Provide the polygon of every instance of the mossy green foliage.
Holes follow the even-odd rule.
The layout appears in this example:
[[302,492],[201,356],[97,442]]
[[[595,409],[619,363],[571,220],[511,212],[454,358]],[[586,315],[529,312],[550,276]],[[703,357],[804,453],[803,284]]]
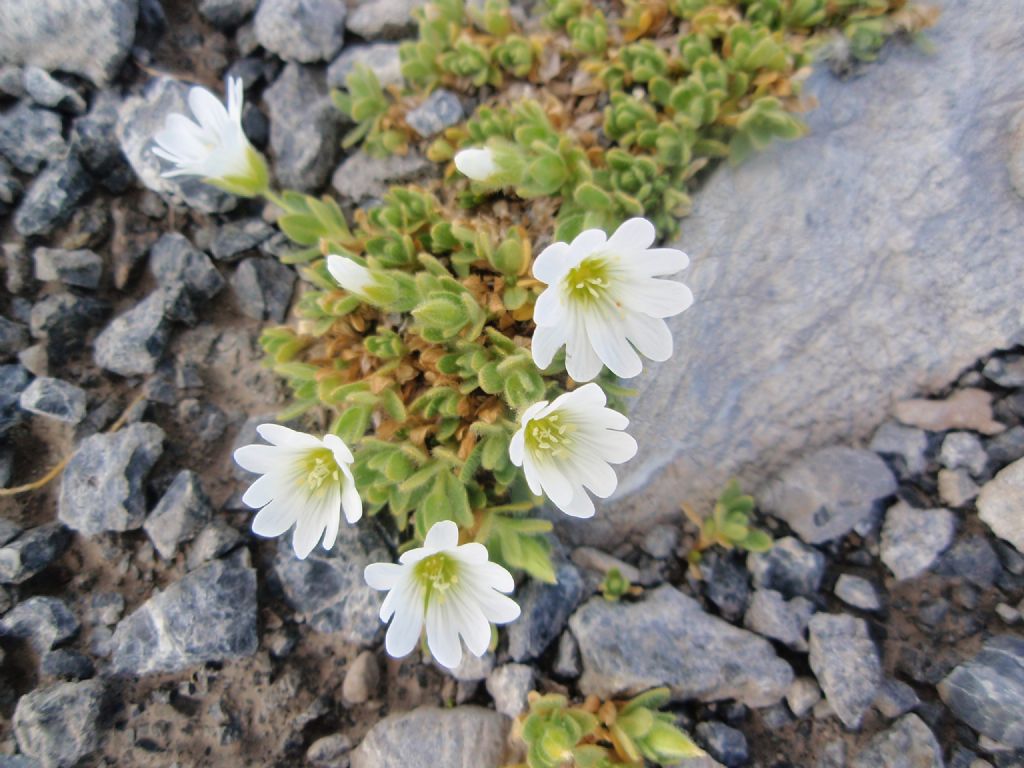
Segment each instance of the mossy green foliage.
[[684,504],[683,511],[699,528],[699,538],[689,555],[689,561],[695,568],[701,559],[701,552],[713,546],[719,546],[727,550],[738,549],[750,552],[764,552],[770,549],[773,543],[771,536],[766,532],[753,526],[750,519],[755,506],[754,497],[743,493],[737,480],[733,479],[726,485],[716,502],[710,515],[702,518]]
[[[525,26],[504,0],[465,5],[461,0],[434,0],[418,11],[419,38],[400,47],[406,88],[383,88],[371,71],[357,67],[334,101],[356,123],[344,143],[378,155],[418,149],[444,168],[438,177],[420,185],[393,186],[377,208],[355,211],[350,223],[336,202],[290,192],[279,197],[281,230],[300,247],[286,259],[299,265],[304,286],[293,325],[268,329],[262,339],[271,366],[288,380],[295,398],[285,417],[313,412],[354,448],[356,483],[370,515],[387,513],[403,547],[416,545],[433,523],[446,518],[458,522],[464,539],[484,542],[496,560],[545,581],[555,579],[548,552],[548,522],[529,515],[538,502],[507,455],[520,410],[572,387],[558,357],[546,372],[535,369],[529,351],[534,303],[543,286],[531,277],[532,257],[552,239],[568,240],[586,227],[612,230],[629,216],[646,215],[664,237],[674,234],[690,205],[689,188],[708,164],[723,158],[739,159],[773,141],[801,135],[799,87],[818,48],[841,39],[852,57],[870,58],[887,36],[901,30],[915,31],[929,18],[902,0],[682,0],[626,3],[601,9],[586,0],[549,0],[545,17]],[[427,143],[417,139],[403,117],[439,85],[485,99],[470,118]],[[344,255],[372,271],[373,285],[360,297],[347,293],[328,275],[324,255]],[[449,162],[460,148],[489,146],[498,171],[484,182],[469,182]],[[627,393],[606,371],[598,381],[616,408]],[[740,530],[734,514],[721,530]],[[729,540],[736,545],[758,544],[754,539]]]

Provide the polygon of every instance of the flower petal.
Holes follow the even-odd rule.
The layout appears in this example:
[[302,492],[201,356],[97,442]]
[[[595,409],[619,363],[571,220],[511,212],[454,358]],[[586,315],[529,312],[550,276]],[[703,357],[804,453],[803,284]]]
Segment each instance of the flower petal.
[[340,489],[335,488],[329,494],[331,501],[324,504],[329,508],[329,513],[325,514],[326,520],[326,525],[322,542],[324,549],[329,551],[333,548],[336,542],[339,530],[342,511],[342,494]]
[[551,363],[558,349],[566,344],[565,324],[550,326],[536,326],[531,344],[531,352],[535,365],[542,370],[546,369]]
[[334,434],[326,434],[323,439],[323,444],[333,452],[336,462],[340,465],[353,463],[354,459],[352,452],[342,439],[338,436]]
[[362,516],[363,511],[361,498],[349,472],[345,471],[347,476],[342,488],[341,502],[346,521],[350,524],[355,524]]
[[286,495],[289,490],[285,482],[278,473],[262,475],[254,481],[242,496],[242,502],[248,506],[257,509],[263,507],[276,497]]
[[561,511],[570,516],[580,518],[589,518],[594,516],[595,512],[595,508],[592,500],[589,496],[582,488],[578,488],[569,503],[564,506],[558,506]]
[[297,431],[281,425],[269,423],[257,426],[258,434],[273,445],[289,448],[315,449],[323,447],[322,441],[311,435]]
[[540,327],[560,326],[565,322],[566,309],[562,300],[560,287],[553,286],[544,290],[537,299],[534,306],[533,317],[535,324]]
[[424,600],[421,587],[410,584],[396,600],[394,616],[385,638],[385,647],[389,655],[398,658],[408,655],[418,644],[423,627],[423,620]]
[[622,300],[632,310],[652,317],[661,318],[677,315],[693,305],[693,295],[689,288],[681,282],[651,278],[638,280],[630,284],[628,291],[624,292]]
[[585,258],[596,250],[602,247],[607,242],[607,236],[605,232],[599,229],[589,229],[582,232],[575,237],[570,245],[568,257],[568,261],[570,268],[577,265]]
[[502,592],[512,592],[515,588],[514,579],[509,571],[497,563],[488,561],[477,563],[465,564],[464,567],[468,574],[471,582],[483,588],[496,589]]
[[558,467],[545,457],[536,461],[536,470],[545,495],[559,507],[569,502],[573,493],[571,484]]
[[374,563],[367,566],[364,570],[364,578],[366,582],[372,589],[379,590],[393,590],[405,571],[401,565],[390,563]]
[[471,542],[456,547],[451,553],[454,557],[464,563],[477,564],[488,562],[488,551],[484,545],[476,542]]
[[640,217],[634,217],[622,223],[609,239],[607,245],[607,250],[619,255],[629,256],[646,249],[654,242],[656,235],[655,226],[649,221]]
[[532,271],[534,277],[544,283],[550,285],[555,283],[573,266],[568,259],[570,250],[570,244],[563,242],[555,242],[544,248],[534,261]]
[[233,455],[234,461],[246,471],[261,474],[266,474],[281,468],[283,453],[275,446],[256,444],[252,444],[237,448]]
[[462,650],[455,618],[451,614],[448,602],[440,602],[433,600],[428,603],[426,611],[426,620],[427,644],[436,661],[447,668],[452,669],[458,666],[462,658]]
[[619,323],[617,318],[603,316],[592,318],[587,327],[587,332],[594,350],[603,363],[614,373],[621,378],[633,378],[642,372],[643,364],[636,352],[626,339],[623,326]]
[[512,436],[509,446],[509,458],[514,465],[521,467],[523,463],[525,440],[525,428],[520,428]]
[[633,344],[641,354],[651,360],[660,362],[667,360],[671,357],[673,349],[673,337],[664,320],[635,312],[629,312],[624,319],[624,329],[629,342]]
[[566,369],[572,379],[578,382],[586,382],[591,380],[599,374],[603,366],[601,359],[594,350],[587,334],[585,319],[582,312],[575,312],[570,320],[570,324],[566,347]]
[[668,248],[655,248],[646,250],[628,257],[623,263],[632,271],[648,276],[668,275],[677,273],[689,267],[689,259],[686,253],[680,250]]
[[458,545],[458,527],[455,522],[448,520],[444,520],[434,524],[427,533],[424,542],[424,548],[430,552],[434,553],[445,550],[450,550],[455,549]]
[[296,521],[298,513],[293,504],[291,499],[279,498],[272,501],[260,509],[253,519],[251,526],[252,531],[257,535],[265,537],[276,537],[286,532]]

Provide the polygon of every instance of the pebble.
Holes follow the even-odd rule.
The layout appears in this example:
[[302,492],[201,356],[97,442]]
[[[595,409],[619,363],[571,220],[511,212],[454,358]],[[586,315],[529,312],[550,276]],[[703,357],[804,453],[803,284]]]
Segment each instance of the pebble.
[[38,761],[43,768],[70,768],[98,748],[100,736],[98,723],[104,692],[103,683],[97,679],[80,682],[62,682],[51,686],[38,688],[19,698],[12,722],[14,734],[21,752]]
[[633,583],[637,583],[641,578],[639,570],[635,567],[607,553],[592,547],[577,547],[572,552],[570,557],[573,563],[581,569],[599,574],[603,576],[613,569],[617,569],[622,576]]
[[824,555],[816,549],[805,544],[793,537],[785,537],[775,541],[771,549],[763,553],[751,553],[747,559],[747,566],[753,578],[754,585],[760,589],[769,589],[777,591],[787,598],[799,595],[813,596],[818,590],[825,572],[826,560]]
[[39,377],[35,379],[22,391],[19,402],[22,408],[31,413],[70,424],[78,424],[85,416],[87,405],[86,393],[80,388],[56,378]]
[[376,655],[371,651],[367,650],[360,653],[351,663],[346,671],[342,687],[343,700],[348,704],[363,704],[375,695],[380,677],[380,668]]
[[941,432],[953,429],[969,430],[986,435],[993,435],[1004,431],[1006,427],[993,418],[992,407],[993,395],[987,391],[975,388],[959,389],[948,398],[943,400],[917,399],[906,400],[897,403],[894,409],[894,415],[902,423],[929,431]]
[[122,376],[133,376],[153,373],[162,358],[169,339],[171,317],[181,298],[182,293],[172,293],[172,287],[159,287],[131,309],[115,318],[96,338],[94,348],[94,359],[100,367]]
[[995,582],[1000,572],[1000,562],[996,552],[984,536],[975,535],[959,538],[949,550],[944,553],[934,568],[935,572],[943,575],[960,577],[983,589],[991,587]]
[[132,676],[161,672],[174,672],[205,663],[249,656],[256,652],[258,645],[257,622],[257,587],[255,570],[236,559],[217,560],[200,567],[154,595],[118,624],[113,636],[111,667],[112,673]]
[[29,386],[30,376],[24,367],[18,364],[0,365],[0,435],[3,435],[23,420],[24,412],[20,405],[20,395]]
[[984,471],[988,461],[988,457],[980,439],[974,434],[970,432],[959,432],[955,431],[947,434],[943,441],[940,452],[940,461],[943,466],[949,469],[965,468],[975,477],[980,476]]
[[944,768],[942,750],[934,734],[916,714],[908,714],[901,718],[889,729],[873,737],[863,749],[851,760],[850,768]]
[[23,69],[23,86],[27,95],[38,105],[77,115],[85,112],[87,105],[82,96],[75,90],[65,85],[51,76],[47,71],[39,67],[28,66]]
[[534,672],[531,666],[513,663],[500,666],[494,669],[487,677],[486,688],[493,700],[497,711],[511,718],[515,718],[528,708],[527,696],[534,687]]
[[837,580],[834,590],[836,596],[847,604],[865,611],[879,611],[882,606],[878,592],[874,584],[864,578],[848,574],[841,574]]
[[[602,597],[595,597],[583,604],[570,619],[570,627],[579,644],[584,669],[579,686],[584,695],[594,694],[603,697],[624,693],[636,693],[658,685],[669,685],[675,700],[695,699],[710,701],[733,698],[749,706],[768,706],[781,700],[793,679],[793,672],[765,639],[704,612],[696,601],[667,585],[648,591],[642,601],[631,603],[611,603]],[[736,665],[736,659],[745,659],[742,665]]]
[[900,500],[887,511],[881,537],[880,556],[882,560],[899,581],[909,579],[924,573],[953,542],[956,531],[956,517],[951,511],[944,509],[916,509]]
[[124,531],[138,528],[143,524],[146,512],[145,489],[146,476],[163,451],[164,432],[153,423],[135,423],[109,434],[97,434],[83,440],[69,462],[62,476],[58,502],[58,517],[65,525],[88,536],[108,531]]
[[347,26],[350,31],[364,39],[371,40],[384,38],[395,39],[408,36],[415,28],[414,10],[424,5],[425,0],[362,0],[349,16]]
[[271,225],[258,218],[250,218],[241,220],[230,222],[219,227],[210,245],[210,250],[214,258],[222,262],[235,262],[249,251],[256,249],[259,245],[273,235],[275,231]]
[[62,120],[55,112],[30,106],[23,102],[10,109],[0,113],[0,152],[16,169],[25,174],[35,175],[45,165],[55,162],[65,155],[67,148],[62,135]]
[[341,733],[337,733],[322,737],[313,742],[306,752],[306,760],[314,768],[343,768],[349,765],[347,757],[352,748],[352,743],[349,737]]
[[704,552],[700,565],[702,577],[701,582],[701,589],[705,597],[715,605],[723,617],[732,622],[739,623],[747,609],[751,595],[750,575],[739,559],[738,553],[731,553],[715,550]]
[[246,20],[256,9],[259,4],[259,0],[199,0],[198,9],[201,15],[214,25],[224,29],[233,29]]
[[980,519],[985,522],[995,535],[1013,545],[1019,552],[1024,553],[1024,514],[1020,513],[1024,505],[1024,459],[1020,459],[1002,470],[991,480],[982,487],[976,503]]
[[941,469],[938,474],[938,488],[940,497],[943,502],[953,508],[960,508],[975,500],[981,489],[971,477],[967,469],[960,469]]
[[11,637],[28,641],[37,653],[41,655],[55,647],[73,638],[79,630],[81,624],[63,601],[55,597],[36,596],[19,603],[0,619],[0,636]]
[[226,554],[239,544],[242,537],[238,530],[232,527],[222,520],[215,518],[212,522],[204,527],[195,537],[189,546],[186,562],[187,570],[194,570],[205,563]]
[[494,668],[496,664],[495,656],[492,651],[487,651],[483,656],[477,657],[469,653],[464,653],[458,666],[450,670],[441,666],[435,661],[434,666],[460,683],[473,684],[485,680]]
[[546,584],[536,580],[529,580],[520,590],[516,597],[521,609],[520,617],[507,627],[508,655],[517,663],[539,658],[551,643],[563,630],[569,617],[579,604],[584,595],[584,583],[579,571],[571,563],[563,562],[556,567],[556,584]]
[[809,622],[810,649],[809,663],[829,703],[845,726],[853,731],[859,729],[864,716],[876,697],[882,682],[881,664],[878,649],[869,635],[866,622],[848,615],[818,613]]
[[1017,388],[1024,387],[1024,355],[1015,354],[1002,357],[994,357],[985,364],[982,373],[986,378],[999,386],[1009,388]]
[[70,536],[65,528],[57,523],[50,523],[27,530],[0,549],[0,583],[9,584],[20,584],[40,572],[64,552],[70,542]]
[[578,678],[581,673],[581,666],[579,645],[570,631],[566,630],[560,637],[556,655],[552,667],[552,672],[558,677],[571,680]]
[[1021,620],[1021,612],[1016,608],[1005,603],[1000,603],[996,605],[995,611],[996,613],[1004,623],[1012,625]]
[[95,676],[95,667],[89,657],[77,651],[69,649],[58,649],[47,653],[40,660],[40,673],[45,676],[65,680],[86,680]]
[[794,716],[801,718],[812,710],[822,697],[821,691],[816,681],[809,677],[798,677],[793,682],[786,694],[786,702]]
[[240,309],[246,316],[261,320],[268,320],[278,323],[282,322],[290,304],[296,278],[295,271],[273,258],[251,257],[241,262],[230,280],[232,289]]
[[21,197],[23,188],[19,180],[13,175],[9,166],[1,157],[0,160],[0,215],[6,215]]
[[754,593],[744,618],[744,625],[759,634],[782,643],[797,651],[806,651],[808,646],[806,637],[808,623],[816,611],[814,604],[806,598],[799,596],[787,601],[779,592],[765,589],[757,589]]
[[919,706],[921,702],[914,689],[904,682],[893,679],[886,679],[880,687],[873,705],[884,717],[894,719],[903,715]]
[[100,256],[91,250],[67,250],[39,247],[33,252],[34,270],[35,278],[43,282],[58,281],[66,285],[95,290],[99,285],[103,269],[103,262]]
[[308,63],[331,60],[343,46],[347,6],[344,0],[262,0],[254,17],[254,27],[257,40],[267,50],[288,61]]
[[119,145],[116,134],[118,116],[121,100],[114,91],[102,91],[94,97],[92,106],[88,114],[73,120],[70,143],[84,165],[104,188],[116,194],[122,193],[134,183],[135,177]]
[[167,290],[170,296],[181,296],[181,300],[170,305],[172,319],[192,325],[196,322],[196,312],[220,292],[225,285],[225,281],[208,256],[195,248],[183,235],[176,233],[166,233],[152,246],[149,263],[150,269],[160,286]]
[[434,91],[417,107],[407,112],[405,119],[407,124],[422,138],[430,138],[438,134],[446,128],[455,125],[464,119],[465,114],[461,103],[458,98],[453,92],[441,88]]
[[1024,426],[1015,426],[988,440],[986,444],[986,449],[992,466],[1001,468],[1024,457]]
[[199,476],[190,470],[180,470],[163,496],[148,516],[143,527],[160,556],[167,560],[173,558],[180,543],[191,540],[198,530],[211,519],[212,512],[211,503],[202,486]]
[[391,185],[412,182],[424,176],[433,166],[426,158],[414,151],[404,155],[392,155],[382,158],[373,157],[360,149],[346,158],[334,173],[331,183],[333,188],[344,199],[356,204],[383,197]]
[[48,234],[69,219],[74,209],[92,189],[93,181],[74,152],[70,151],[64,156],[48,165],[30,184],[14,216],[14,225],[17,232],[24,237]]
[[665,560],[671,557],[679,543],[680,531],[677,526],[667,525],[656,525],[646,534],[640,543],[641,549],[653,558],[659,560]]
[[6,518],[0,517],[0,546],[4,545],[16,538],[22,531],[21,526],[14,522]]
[[364,45],[346,46],[339,55],[330,65],[327,70],[327,83],[331,88],[347,89],[346,78],[358,63],[364,65],[373,71],[382,87],[390,85],[401,86],[404,82],[401,70],[401,63],[399,53],[399,42],[379,42]]
[[109,311],[109,306],[106,302],[89,297],[78,296],[67,292],[49,294],[38,301],[32,307],[29,325],[33,338],[45,340],[49,359],[54,363],[63,362],[68,355],[81,349],[89,330],[104,319]]
[[843,536],[859,524],[869,520],[880,510],[881,502],[896,491],[896,479],[882,459],[872,452],[845,447],[830,447],[811,454],[784,470],[777,479],[767,484],[757,496],[762,509],[787,523],[806,542],[811,544],[829,541]]
[[742,732],[723,723],[716,721],[706,721],[698,724],[695,733],[698,741],[713,758],[729,768],[745,765],[749,759],[749,751],[746,737]]

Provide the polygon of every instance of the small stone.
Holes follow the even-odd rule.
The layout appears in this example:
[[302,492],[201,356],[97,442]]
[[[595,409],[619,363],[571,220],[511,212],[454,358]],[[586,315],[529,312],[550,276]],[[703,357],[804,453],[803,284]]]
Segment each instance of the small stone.
[[104,689],[101,680],[91,680],[80,682],[64,682],[34,690],[19,699],[14,714],[12,724],[19,748],[22,753],[39,761],[43,768],[70,768],[98,748],[100,735],[98,725]]
[[476,683],[486,679],[495,666],[495,657],[493,652],[489,651],[479,658],[469,653],[464,653],[458,666],[450,670],[441,666],[435,661],[435,667],[449,675],[460,683]]
[[150,258],[150,268],[159,285],[168,292],[168,296],[181,296],[182,300],[170,303],[170,316],[174,319],[191,325],[196,322],[196,311],[216,295],[225,286],[225,281],[206,254],[194,248],[187,238],[177,233],[166,233],[152,247]]
[[0,549],[0,583],[11,584],[20,584],[40,572],[64,552],[70,542],[70,537],[66,529],[60,524],[52,523],[33,528],[26,531]]
[[34,375],[38,377],[46,377],[49,373],[49,357],[45,343],[42,342],[28,347],[21,351],[18,356],[18,360],[22,366]]
[[948,469],[966,468],[971,474],[976,477],[983,473],[988,461],[988,457],[980,440],[975,434],[968,432],[949,432],[943,441],[940,453],[940,462]]
[[143,527],[160,556],[167,560],[173,558],[179,544],[192,539],[198,529],[210,520],[212,511],[210,502],[202,487],[199,476],[189,470],[183,470],[178,473],[168,489],[147,518]]
[[917,715],[909,714],[899,720],[888,730],[873,737],[866,747],[860,751],[850,764],[850,768],[944,768],[942,750],[933,733]]
[[953,508],[960,508],[972,502],[979,494],[980,488],[971,477],[969,471],[963,468],[954,470],[948,469],[940,470],[938,476],[938,488],[940,497],[943,502]]
[[134,181],[135,176],[121,150],[116,134],[117,121],[121,100],[113,91],[102,91],[96,95],[89,113],[74,120],[71,135],[71,144],[84,165],[105,188],[115,193],[123,193]]
[[[323,72],[294,63],[286,66],[273,84],[264,93],[264,101],[268,110],[270,122],[270,145],[273,153],[275,174],[282,185],[302,191],[317,191],[326,182],[338,155],[341,115],[331,102]],[[344,10],[344,0],[314,0],[313,4],[336,1]],[[286,23],[286,29],[295,29],[294,21]],[[264,0],[260,12],[273,2]]]
[[806,545],[794,537],[785,537],[775,541],[771,549],[763,553],[751,553],[746,560],[756,588],[774,590],[789,598],[799,595],[810,596],[817,592],[824,574],[826,562],[823,554],[814,548]]
[[881,609],[881,601],[876,588],[871,582],[864,578],[848,574],[841,574],[837,580],[834,590],[836,596],[847,604],[865,611],[877,611]]
[[90,658],[80,652],[69,649],[59,649],[46,653],[42,658],[40,664],[40,671],[42,675],[64,680],[71,680],[75,681],[90,679],[95,675],[95,668]]
[[99,323],[108,314],[109,306],[106,302],[65,292],[48,294],[33,305],[30,317],[30,332],[34,338],[46,340],[48,355],[53,362],[62,362],[67,355],[82,348],[89,329]]
[[123,596],[116,592],[101,592],[91,596],[90,604],[90,623],[97,623],[107,626],[112,626],[118,622],[123,615],[125,604]]
[[680,532],[677,527],[669,525],[656,525],[644,537],[640,544],[641,548],[650,556],[658,560],[665,560],[670,557],[678,545]]
[[1024,458],[1004,468],[990,481],[983,486],[976,502],[979,516],[997,536],[1013,545],[1019,552],[1024,553],[1024,514],[1020,513],[1024,505]]
[[22,421],[24,413],[20,405],[20,395],[29,386],[30,377],[25,368],[17,364],[0,366],[0,437]]
[[703,594],[716,606],[723,617],[737,624],[746,611],[749,603],[751,591],[750,584],[750,575],[735,553],[728,553],[715,549],[705,552],[700,564],[702,574],[701,587]]
[[350,31],[368,40],[385,38],[396,39],[404,37],[415,30],[414,10],[424,5],[425,0],[362,0],[349,16],[347,26]]
[[0,635],[28,641],[36,651],[40,655],[75,636],[80,628],[78,620],[63,601],[52,597],[32,597],[18,604],[0,619]]
[[[9,166],[1,157],[0,159],[0,216],[6,215],[16,203],[21,196],[23,191],[22,183],[13,175]],[[16,285],[17,278],[13,279]],[[12,278],[8,278],[9,283]],[[18,291],[11,291],[15,293]]]
[[258,257],[252,257],[241,262],[231,279],[231,285],[240,309],[246,316],[261,320],[270,320],[277,323],[282,322],[290,304],[296,276],[293,270],[275,259]]
[[34,102],[40,106],[80,115],[86,111],[86,102],[78,92],[58,81],[42,68],[28,65],[23,72],[23,85],[27,94]]
[[578,678],[581,672],[581,667],[579,646],[575,638],[570,631],[566,630],[560,637],[556,656],[552,668],[552,672],[559,677],[572,680]]
[[94,435],[82,441],[63,473],[58,502],[58,517],[66,526],[90,536],[107,531],[124,531],[138,528],[143,524],[146,510],[144,483],[150,469],[162,453],[164,431],[154,424],[135,422],[114,433]]
[[793,678],[791,667],[778,657],[768,642],[756,635],[705,613],[695,600],[667,585],[648,591],[642,601],[631,603],[612,603],[599,596],[583,604],[570,619],[570,627],[579,644],[584,670],[579,686],[584,695],[594,694],[601,697],[638,693],[654,686],[669,685],[674,700],[696,699],[710,701],[733,698],[749,706],[768,706],[782,699]]
[[193,570],[209,561],[222,556],[238,545],[242,537],[238,530],[230,526],[222,520],[214,519],[212,523],[203,528],[192,541],[189,547],[186,562],[187,570]]
[[66,152],[66,145],[62,135],[62,125],[60,117],[51,111],[37,108],[21,103],[9,110],[0,113],[0,155],[6,157],[15,168],[26,174],[35,174],[45,165],[58,161]]
[[99,255],[89,250],[75,250],[71,251],[41,247],[33,252],[36,279],[42,281],[58,281],[66,285],[94,289],[98,287],[103,272],[103,261]]
[[256,10],[260,0],[199,0],[198,9],[201,15],[214,25],[224,29],[232,29],[238,26]]
[[22,68],[7,64],[0,64],[0,94],[6,95],[13,99],[20,99],[25,96],[25,92],[23,83]]
[[916,509],[900,500],[887,511],[881,538],[881,558],[899,581],[914,578],[927,570],[952,543],[956,532],[956,517],[951,511],[944,509]]
[[1004,623],[1011,625],[1017,623],[1021,618],[1021,612],[1016,608],[1005,603],[998,603],[995,609],[996,613]]
[[847,747],[845,742],[841,740],[834,740],[825,745],[819,758],[816,764],[816,768],[847,768]]
[[637,568],[603,551],[590,547],[578,547],[571,552],[571,561],[581,569],[591,571],[603,576],[613,569],[617,569],[622,576],[634,584],[640,580],[640,574]]
[[114,319],[95,339],[94,359],[100,367],[123,376],[150,374],[154,372],[165,351],[170,332],[170,314],[174,314],[181,297],[180,293],[171,293],[170,287],[160,287],[128,311]]
[[236,197],[203,182],[200,178],[191,176],[163,177],[164,164],[152,151],[153,136],[161,129],[167,115],[173,113],[191,115],[187,102],[189,85],[167,77],[160,77],[150,81],[141,95],[126,99],[119,108],[116,134],[123,154],[144,186],[173,203],[182,203],[203,213],[222,213],[233,209],[237,203]]
[[960,577],[983,589],[990,588],[995,582],[1001,570],[999,559],[994,549],[984,536],[969,536],[958,540],[940,559],[933,569],[937,574]]
[[761,635],[780,642],[798,651],[807,651],[806,635],[808,623],[815,612],[815,606],[808,599],[799,596],[787,601],[779,592],[765,589],[758,589],[754,593],[744,618],[744,625]]
[[374,72],[382,87],[390,85],[401,86],[404,82],[401,70],[401,63],[399,53],[399,42],[380,42],[365,45],[347,46],[327,69],[327,84],[332,88],[347,89],[346,78],[357,64],[365,65]]
[[16,538],[22,531],[21,526],[14,522],[0,516],[0,546],[4,545]]
[[311,744],[305,755],[308,763],[315,768],[346,768],[349,764],[348,755],[352,748],[352,744],[349,737],[341,733],[337,733],[319,738]]
[[23,409],[31,413],[70,424],[78,424],[85,416],[87,404],[86,394],[81,388],[58,379],[41,377],[36,379],[21,393],[20,404]]
[[875,453],[844,447],[833,447],[818,451],[790,466],[774,481],[767,484],[757,497],[763,510],[786,522],[805,542],[813,544],[832,540],[841,537],[879,511],[881,502],[896,492],[896,480],[884,462]]
[[431,138],[447,128],[458,123],[464,119],[464,111],[461,103],[456,95],[450,91],[442,88],[434,91],[417,107],[406,114],[405,118],[408,125],[422,138]]
[[376,655],[371,651],[367,650],[360,653],[349,666],[344,677],[342,688],[342,696],[346,703],[356,705],[366,703],[376,692],[380,676],[380,670]]
[[253,655],[258,648],[256,572],[251,568],[232,560],[219,560],[204,565],[155,595],[119,623],[114,633],[111,667],[115,674],[139,675],[160,672],[175,672],[200,664]]
[[1024,720],[1020,716],[1020,705],[1024,698],[1024,639],[1007,634],[991,639],[973,659],[955,668],[938,686],[939,695],[956,717],[983,735],[1015,749],[1024,749]]
[[885,679],[880,687],[873,705],[882,715],[890,719],[894,719],[899,717],[919,706],[921,702],[913,688],[904,682],[893,679]]
[[356,204],[369,200],[382,198],[391,185],[415,181],[424,175],[433,166],[429,161],[413,150],[406,155],[392,155],[382,158],[372,157],[364,151],[360,150],[346,158],[334,173],[331,184],[341,197]]
[[994,467],[1001,468],[1024,457],[1024,426],[1015,426],[987,441],[986,448],[991,463]]
[[479,768],[501,765],[510,723],[508,718],[493,711],[473,706],[462,706],[449,709],[422,707],[408,712],[390,715],[374,725],[351,756],[351,768],[440,768]]
[[810,648],[809,663],[829,703],[845,726],[853,730],[859,729],[864,716],[875,699],[882,680],[881,666],[878,649],[869,635],[866,622],[848,615],[818,613],[809,622]]
[[1016,354],[1003,357],[994,357],[987,362],[982,372],[985,377],[997,385],[1008,388],[1017,388],[1024,387],[1024,355]]
[[973,388],[959,390],[945,400],[911,399],[897,403],[894,410],[895,417],[904,424],[935,432],[941,432],[953,429],[964,429],[987,435],[998,434],[1006,429],[1005,425],[994,420],[992,412],[992,394],[984,390]]
[[508,654],[514,661],[521,662],[538,658],[563,630],[569,617],[579,604],[584,594],[584,584],[578,570],[571,563],[561,563],[557,567],[555,584],[546,584],[536,580],[529,581],[520,591],[516,598],[521,610],[519,618],[508,627]]
[[794,721],[794,717],[785,703],[780,703],[760,709],[758,713],[763,724],[768,731],[777,731],[787,727]]
[[695,735],[700,743],[713,758],[729,768],[745,765],[749,759],[749,752],[746,738],[742,732],[717,721],[706,721],[698,724],[695,731]]
[[795,679],[786,694],[786,701],[791,711],[797,718],[801,718],[813,709],[816,704],[821,700],[822,696],[820,689],[815,680],[809,677],[800,677]]
[[218,228],[210,247],[211,252],[215,259],[224,262],[233,262],[242,257],[245,253],[254,249],[274,234],[274,228],[269,224],[258,218],[250,218],[225,224]]
[[522,664],[506,664],[493,670],[487,678],[486,687],[494,702],[497,711],[511,718],[515,718],[528,708],[527,696],[534,687],[534,672],[530,666]]
[[200,445],[207,445],[213,443],[223,435],[227,425],[227,418],[223,411],[212,403],[191,398],[185,398],[178,405],[177,411],[180,424],[184,426],[192,433]]
[[33,180],[17,210],[14,219],[15,228],[21,236],[45,235],[68,220],[75,207],[92,188],[93,181],[73,151],[52,163]]
[[269,51],[288,61],[308,63],[331,60],[343,46],[347,6],[344,0],[262,0],[256,12],[254,22],[255,34],[260,44]]

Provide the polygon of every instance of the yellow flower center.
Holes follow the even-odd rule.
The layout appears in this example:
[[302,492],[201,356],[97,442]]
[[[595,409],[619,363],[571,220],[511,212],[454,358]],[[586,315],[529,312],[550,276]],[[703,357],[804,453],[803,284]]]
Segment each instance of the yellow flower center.
[[305,477],[305,487],[312,492],[321,492],[334,485],[341,484],[341,471],[331,451],[327,448],[312,450],[303,460],[301,476]]
[[543,418],[530,420],[525,431],[525,440],[528,448],[533,452],[543,452],[556,456],[566,451],[573,443],[572,434],[575,426],[565,422],[562,414],[555,412]]
[[426,600],[430,600],[432,596],[443,599],[447,591],[459,582],[458,564],[456,560],[442,552],[428,556],[414,566],[414,574],[426,588]]
[[606,260],[598,257],[591,257],[583,260],[575,267],[569,270],[565,278],[565,283],[571,299],[587,303],[593,302],[606,298],[611,284],[609,266]]

